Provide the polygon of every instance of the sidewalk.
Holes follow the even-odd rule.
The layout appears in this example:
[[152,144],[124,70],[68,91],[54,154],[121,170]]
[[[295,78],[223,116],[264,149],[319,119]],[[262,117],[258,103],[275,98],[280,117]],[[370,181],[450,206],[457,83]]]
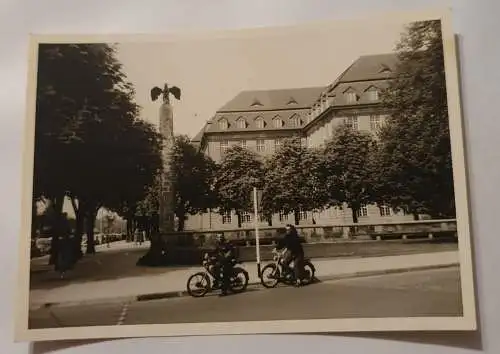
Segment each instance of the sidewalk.
[[[162,297],[181,296],[185,291],[188,277],[195,272],[202,270],[201,266],[176,268],[161,274],[156,274],[79,283],[72,283],[50,289],[36,289],[30,291],[30,309],[50,304],[60,304],[86,302],[105,302],[128,298],[132,301],[141,296],[145,297],[155,295]],[[422,254],[348,259],[314,259],[313,262],[316,268],[316,275],[319,280],[330,280],[367,275],[388,273],[422,269],[427,269],[458,265],[459,261],[458,251]],[[259,284],[256,263],[246,263],[242,265],[250,274],[250,284]]]

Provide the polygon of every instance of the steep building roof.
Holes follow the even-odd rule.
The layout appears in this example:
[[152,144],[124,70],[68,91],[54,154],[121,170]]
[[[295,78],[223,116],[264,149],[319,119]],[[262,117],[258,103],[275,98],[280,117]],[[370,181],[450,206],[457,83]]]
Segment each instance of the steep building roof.
[[361,81],[368,81],[389,79],[394,77],[396,67],[399,61],[396,53],[387,53],[385,54],[369,55],[361,56],[339,77],[338,82],[341,83]]
[[[367,55],[359,57],[334,81],[329,86],[283,89],[244,91],[239,93],[230,101],[219,109],[214,116],[193,139],[193,142],[201,142],[205,132],[226,132],[300,129],[307,125],[314,124],[316,119],[309,123],[307,117],[310,108],[319,100],[322,95],[327,94],[330,99],[330,103],[334,106],[353,105],[346,100],[345,92],[350,91],[356,93],[357,97],[355,104],[364,104],[373,103],[365,93],[372,88],[381,89],[387,87],[388,81],[395,76],[398,63],[397,53],[387,53],[385,54]],[[275,119],[280,119],[283,123],[280,128],[275,125]],[[223,128],[219,123],[220,121],[226,121]],[[256,124],[263,119],[263,123]]]
[[262,111],[292,109],[301,109],[310,107],[319,95],[326,87],[307,87],[305,88],[277,89],[267,90],[242,91],[226,104],[217,111],[218,113],[227,112],[243,112]]

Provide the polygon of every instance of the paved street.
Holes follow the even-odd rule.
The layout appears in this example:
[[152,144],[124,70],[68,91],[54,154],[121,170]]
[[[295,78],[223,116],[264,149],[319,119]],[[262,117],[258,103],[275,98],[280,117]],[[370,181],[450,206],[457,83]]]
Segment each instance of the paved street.
[[172,323],[272,320],[377,317],[442,316],[461,316],[461,298],[458,266],[452,268],[422,271],[339,280],[327,281],[301,288],[282,287],[275,289],[264,289],[260,287],[251,287],[246,293],[222,298],[212,295],[198,299],[187,297],[137,302],[109,303],[92,304],[72,306],[56,306],[30,311],[30,328],[105,325],[155,324]]
[[[194,273],[201,270],[201,266],[189,267],[147,268],[135,266],[135,254],[131,251],[123,254],[116,253],[107,258],[100,255],[83,260],[78,264],[74,273],[69,275],[67,280],[59,280],[56,273],[46,273],[32,279],[30,293],[30,308],[34,308],[48,304],[103,300],[119,297],[135,297],[140,295],[170,292],[180,292],[185,290],[188,277]],[[372,272],[385,273],[389,271],[398,271],[426,267],[440,267],[458,264],[458,254],[455,250],[451,252],[436,252],[395,256],[356,258],[357,257],[334,259],[318,258],[313,260],[316,270],[316,276],[322,280],[328,280],[349,277],[362,273]],[[258,282],[255,263],[245,263],[241,265],[248,270],[250,277],[250,283]],[[105,269],[97,262],[108,265]],[[103,268],[103,274],[98,273]],[[121,277],[115,276],[122,273]]]

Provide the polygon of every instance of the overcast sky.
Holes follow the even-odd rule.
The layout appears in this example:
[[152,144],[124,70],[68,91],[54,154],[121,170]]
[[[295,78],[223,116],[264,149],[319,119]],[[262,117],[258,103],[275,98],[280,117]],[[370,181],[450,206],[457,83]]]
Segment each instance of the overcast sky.
[[285,88],[328,85],[355,60],[361,55],[391,52],[404,29],[404,24],[397,20],[385,21],[337,22],[323,26],[297,27],[293,30],[274,32],[270,30],[223,35],[219,35],[211,38],[207,34],[202,37],[178,40],[147,42],[123,42],[118,45],[118,59],[123,63],[125,73],[136,88],[136,102],[143,107],[141,117],[157,125],[159,103],[150,101],[150,89],[154,86],[163,87],[164,82],[181,87],[182,96],[180,101],[174,101],[174,130],[176,134],[187,134],[192,137],[201,129],[205,121],[212,117],[214,112],[242,90]]

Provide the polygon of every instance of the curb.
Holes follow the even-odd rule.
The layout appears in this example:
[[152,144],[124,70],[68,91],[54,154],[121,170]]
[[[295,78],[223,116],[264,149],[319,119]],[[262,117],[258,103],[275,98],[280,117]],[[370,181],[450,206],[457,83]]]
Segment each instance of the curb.
[[[34,304],[30,305],[30,311],[38,310],[43,308],[60,307],[68,307],[86,305],[125,303],[139,302],[155,300],[176,298],[185,297],[189,297],[188,291],[169,291],[171,292],[154,293],[150,293],[124,297],[98,299],[92,300],[75,301],[60,303],[56,302],[52,303]],[[369,271],[365,271],[326,276],[321,277],[321,279],[316,278],[315,284],[327,281],[332,281],[350,279],[382,275],[403,273],[415,271],[435,270],[440,269],[454,268],[460,265],[457,263],[446,264],[422,266]],[[260,285],[260,281],[256,282],[249,282],[248,286],[256,286]]]
[[341,280],[358,278],[382,275],[399,274],[408,272],[417,271],[436,270],[441,269],[454,268],[459,267],[458,263],[447,264],[424,266],[420,266],[404,268],[399,268],[382,270],[368,271],[349,273],[344,274],[321,277],[320,282]]

